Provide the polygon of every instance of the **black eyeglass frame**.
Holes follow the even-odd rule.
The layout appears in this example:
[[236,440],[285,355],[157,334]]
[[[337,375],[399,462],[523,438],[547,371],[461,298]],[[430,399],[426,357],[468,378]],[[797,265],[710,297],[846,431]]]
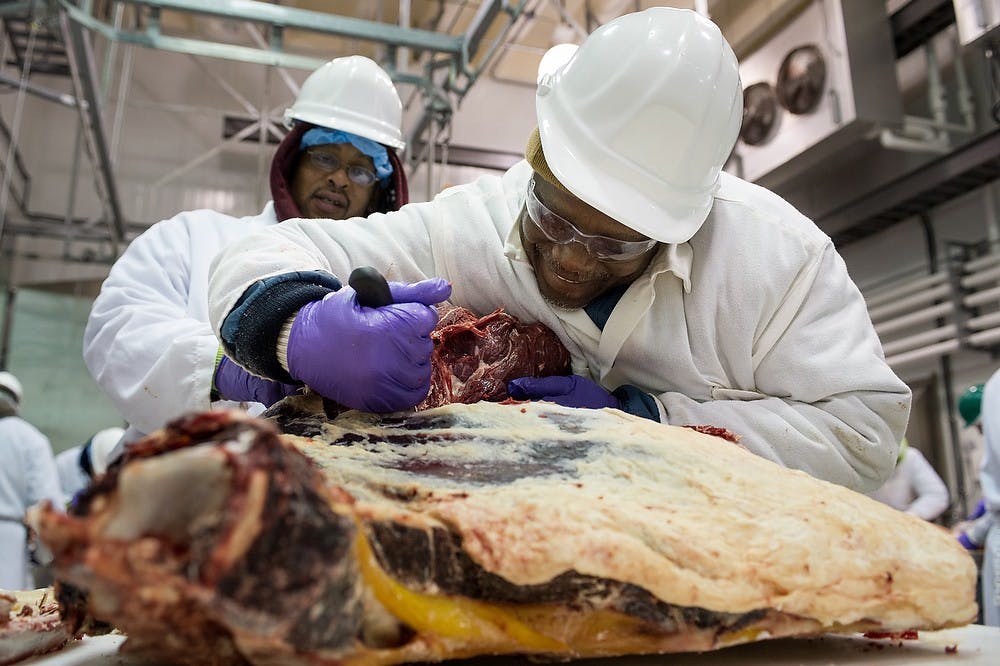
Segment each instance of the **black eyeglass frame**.
[[343,168],[351,181],[362,186],[372,186],[378,179],[376,173],[369,168],[358,165],[345,164],[335,154],[307,149],[306,154],[314,167],[327,173],[333,173]]

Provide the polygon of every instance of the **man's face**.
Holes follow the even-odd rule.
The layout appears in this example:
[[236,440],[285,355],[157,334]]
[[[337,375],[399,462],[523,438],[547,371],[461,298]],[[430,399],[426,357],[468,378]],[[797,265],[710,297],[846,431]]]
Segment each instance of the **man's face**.
[[375,174],[373,160],[349,143],[313,146],[300,153],[291,181],[291,195],[303,216],[307,218],[344,219],[367,215],[374,210],[374,199],[378,185],[376,179],[366,185],[362,182]]
[[614,287],[631,282],[645,270],[659,246],[647,238],[537,176],[534,180],[535,201],[531,199],[530,184],[527,202],[518,219],[521,240],[534,271],[541,295],[552,305],[566,309],[581,308]]

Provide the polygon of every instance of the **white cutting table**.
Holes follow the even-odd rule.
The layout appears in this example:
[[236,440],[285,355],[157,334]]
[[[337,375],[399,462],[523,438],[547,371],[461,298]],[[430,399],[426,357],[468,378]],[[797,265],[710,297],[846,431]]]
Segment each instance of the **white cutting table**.
[[[917,640],[900,641],[867,639],[861,636],[826,636],[808,639],[778,639],[733,647],[713,652],[582,660],[573,662],[573,666],[767,666],[865,664],[875,666],[917,665],[926,666],[1000,666],[1000,629],[978,625],[970,625],[962,628],[933,632],[920,632]],[[120,635],[108,635],[73,641],[59,652],[23,662],[32,666],[142,666],[147,664],[118,654],[118,648],[125,639]],[[533,663],[524,658],[498,657],[448,662],[455,665],[472,666],[528,665]]]

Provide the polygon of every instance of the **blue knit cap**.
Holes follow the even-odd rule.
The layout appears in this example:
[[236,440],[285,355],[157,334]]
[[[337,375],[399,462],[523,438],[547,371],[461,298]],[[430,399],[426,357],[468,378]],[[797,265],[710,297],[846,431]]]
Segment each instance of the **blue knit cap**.
[[331,144],[349,143],[373,160],[376,175],[381,185],[385,186],[393,172],[393,168],[389,160],[387,149],[377,142],[348,132],[320,127],[314,127],[303,134],[299,147],[300,151],[312,146]]

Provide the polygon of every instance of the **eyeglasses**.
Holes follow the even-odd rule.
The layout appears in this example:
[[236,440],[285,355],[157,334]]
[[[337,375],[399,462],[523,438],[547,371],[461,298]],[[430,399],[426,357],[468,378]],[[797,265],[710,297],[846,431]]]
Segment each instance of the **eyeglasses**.
[[532,229],[538,231],[551,242],[562,245],[574,242],[582,244],[589,254],[602,261],[626,261],[635,259],[656,246],[657,241],[653,239],[638,241],[627,241],[600,235],[593,235],[582,232],[569,221],[547,208],[537,197],[534,190],[534,179],[532,178],[529,185],[526,201],[526,209],[531,223],[525,233],[530,236]]
[[344,165],[342,161],[335,155],[331,153],[325,152],[306,150],[307,154],[313,166],[327,173],[332,173],[344,168],[350,180],[359,185],[366,186],[372,185],[377,179],[376,174],[371,170],[365,167],[357,165]]

